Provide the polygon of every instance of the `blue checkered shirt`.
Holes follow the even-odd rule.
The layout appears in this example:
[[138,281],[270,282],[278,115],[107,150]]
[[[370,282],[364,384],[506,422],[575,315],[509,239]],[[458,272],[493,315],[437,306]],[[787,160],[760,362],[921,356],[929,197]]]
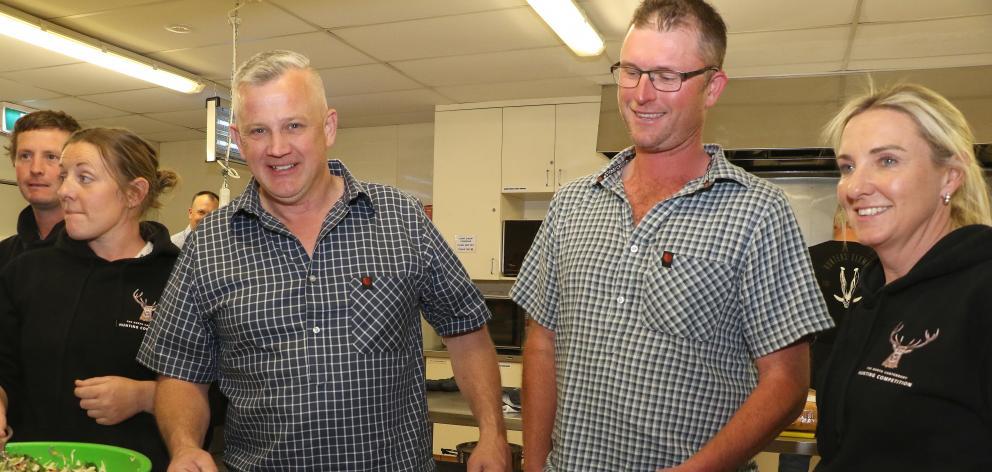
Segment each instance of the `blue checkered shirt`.
[[483,327],[489,315],[480,293],[416,200],[391,187],[358,182],[338,160],[329,162],[330,173],[344,177],[345,193],[324,219],[312,259],[287,227],[260,206],[258,184],[253,181],[241,197],[207,216],[189,238],[163,296],[154,322],[146,335],[137,360],[163,375],[197,383],[217,382],[230,401],[225,426],[225,462],[233,470],[380,471],[434,471],[425,392],[420,311],[442,337]]
[[[687,183],[678,193],[654,206],[635,227],[621,177],[622,168],[635,156],[632,148],[618,154],[601,175],[580,179],[562,188],[554,197],[551,208],[527,256],[510,296],[539,324],[555,332],[557,411],[546,471],[652,471],[682,463],[711,439],[740,407],[757,383],[754,360],[787,346],[805,336],[832,326],[814,278],[806,247],[784,192],[727,162],[718,146],[706,145],[711,163],[703,176]],[[756,470],[753,462],[741,470]]]

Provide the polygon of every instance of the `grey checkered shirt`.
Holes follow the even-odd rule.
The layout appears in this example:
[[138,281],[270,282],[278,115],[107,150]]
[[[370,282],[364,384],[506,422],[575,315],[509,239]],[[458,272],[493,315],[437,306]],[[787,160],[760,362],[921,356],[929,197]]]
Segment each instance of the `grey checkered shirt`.
[[225,428],[225,462],[234,470],[379,471],[434,471],[425,392],[420,311],[443,337],[482,327],[490,315],[479,292],[416,200],[391,187],[357,182],[339,161],[329,161],[330,172],[345,177],[346,193],[324,219],[312,259],[288,228],[261,207],[256,181],[229,205],[209,214],[187,241],[138,356],[139,361],[163,375],[197,383],[219,382],[220,390],[230,399]]
[[[561,189],[556,196],[510,294],[539,324],[555,332],[558,399],[551,452],[545,471],[650,471],[682,463],[716,434],[747,398],[757,382],[753,361],[832,325],[814,279],[808,253],[784,192],[728,163],[718,145],[705,146],[711,162],[705,174],[650,210],[636,227],[632,224],[631,208],[623,188],[620,171],[635,155],[631,148],[617,155],[602,175],[577,180]],[[756,470],[753,462],[741,470]]]

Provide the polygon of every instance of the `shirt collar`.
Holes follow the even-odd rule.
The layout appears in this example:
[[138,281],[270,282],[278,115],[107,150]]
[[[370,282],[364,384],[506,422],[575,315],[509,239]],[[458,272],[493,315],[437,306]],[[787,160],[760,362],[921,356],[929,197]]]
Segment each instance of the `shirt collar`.
[[[710,162],[702,177],[690,181],[682,191],[691,193],[700,189],[708,189],[715,183],[721,181],[728,181],[735,182],[746,187],[750,186],[750,180],[746,171],[728,161],[725,156],[722,147],[718,144],[704,144],[704,150],[710,157]],[[608,166],[591,184],[611,188],[621,183],[622,169],[637,156],[633,147],[628,147],[619,153],[613,158]]]
[[[350,205],[364,204],[368,206],[371,211],[375,212],[375,207],[365,184],[354,177],[344,164],[340,160],[330,159],[327,163],[329,172],[333,175],[342,176],[345,187],[342,199]],[[266,213],[260,202],[259,184],[253,176],[244,193],[230,203],[234,214],[244,213],[256,216]]]

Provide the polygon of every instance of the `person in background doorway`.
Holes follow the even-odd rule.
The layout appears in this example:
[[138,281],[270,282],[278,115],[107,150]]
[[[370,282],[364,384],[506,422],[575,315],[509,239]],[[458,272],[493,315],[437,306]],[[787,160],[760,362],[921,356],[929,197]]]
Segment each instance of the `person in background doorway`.
[[159,194],[176,186],[176,173],[159,169],[156,151],[139,137],[123,129],[92,128],[75,132],[65,145],[61,161],[62,184],[58,192],[65,215],[65,229],[52,247],[31,251],[15,259],[0,271],[0,392],[25,392],[0,403],[0,430],[10,409],[15,441],[74,441],[116,445],[141,452],[150,458],[156,471],[165,470],[168,463],[167,451],[152,416],[156,374],[136,362],[134,358],[150,322],[155,318],[159,298],[178,254],[164,225],[140,220],[149,209],[159,207]]
[[719,145],[703,145],[702,132],[707,110],[716,104],[728,80],[722,68],[726,44],[726,26],[717,12],[702,0],[647,0],[637,8],[612,71],[618,90],[618,104],[634,145],[618,154],[602,173],[574,181],[557,192],[510,295],[533,319],[524,349],[523,412],[526,467],[532,471],[756,470],[752,458],[801,412],[808,389],[809,336],[832,326],[813,275],[806,246],[786,196],[780,189],[728,163]]
[[[862,299],[861,288],[861,277],[866,266],[876,258],[873,250],[858,243],[857,235],[845,217],[843,207],[839,204],[834,212],[832,239],[810,247],[809,250],[815,274],[829,312],[836,326],[840,326],[846,314]],[[834,343],[837,327],[816,334],[811,346],[811,386],[815,389],[822,383],[823,369]],[[808,472],[811,456],[798,454],[783,454],[779,455],[779,472]]]
[[816,472],[896,470],[903,471],[992,471],[992,319],[988,294],[992,271],[992,224],[987,183],[974,155],[974,137],[963,114],[942,96],[920,85],[902,84],[875,91],[847,103],[828,126],[841,175],[836,194],[861,242],[875,251],[880,263],[869,265],[861,276],[862,297],[841,325],[817,395],[819,415],[817,439],[821,458]]
[[16,256],[31,249],[52,246],[63,226],[63,215],[57,193],[60,184],[59,175],[59,162],[63,145],[72,133],[81,128],[75,119],[61,111],[43,110],[28,114],[18,119],[10,138],[9,155],[15,170],[15,176],[19,190],[29,206],[22,210],[18,218],[16,234],[0,241],[0,269]]
[[204,220],[187,242],[138,360],[161,374],[155,412],[170,449],[174,470],[217,471],[211,456],[199,447],[208,422],[207,384],[216,380],[229,402],[225,426],[225,464],[236,470],[403,472],[434,470],[426,400],[420,313],[444,338],[461,393],[467,397],[480,427],[480,439],[468,462],[469,471],[506,471],[510,461],[501,407],[501,388],[495,350],[485,325],[489,315],[483,297],[416,200],[392,187],[357,181],[340,161],[325,158],[337,132],[337,112],[327,106],[323,82],[306,57],[286,50],[255,54],[235,72],[233,105],[236,118],[232,133],[254,177],[243,194]]
[[210,190],[204,190],[195,194],[191,202],[191,206],[188,210],[188,226],[183,230],[171,236],[171,242],[181,249],[189,235],[206,215],[215,210],[219,207],[219,196]]

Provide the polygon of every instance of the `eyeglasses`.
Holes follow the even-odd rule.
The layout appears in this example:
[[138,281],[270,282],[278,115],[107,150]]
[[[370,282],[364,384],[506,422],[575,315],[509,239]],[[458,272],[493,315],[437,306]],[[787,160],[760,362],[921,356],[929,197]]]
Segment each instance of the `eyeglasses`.
[[633,88],[638,86],[641,76],[647,74],[652,85],[656,90],[664,92],[674,92],[680,90],[683,82],[691,78],[705,73],[709,71],[718,71],[719,69],[714,66],[709,66],[696,70],[688,72],[681,72],[667,69],[663,69],[644,71],[632,66],[623,66],[619,62],[610,67],[615,82],[619,87],[626,88]]

